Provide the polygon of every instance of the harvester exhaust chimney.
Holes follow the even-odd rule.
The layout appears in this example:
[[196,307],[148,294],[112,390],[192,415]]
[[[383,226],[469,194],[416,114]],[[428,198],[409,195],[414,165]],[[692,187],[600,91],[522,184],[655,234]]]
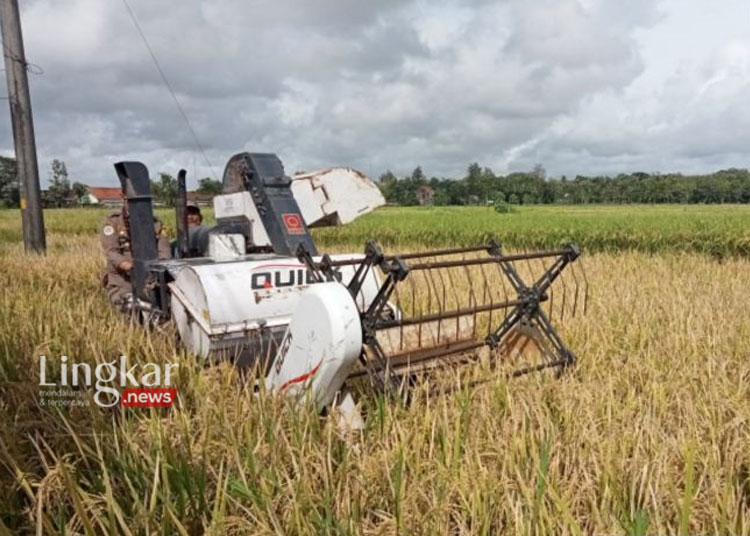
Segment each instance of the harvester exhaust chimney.
[[148,273],[148,262],[158,259],[157,243],[154,231],[154,221],[149,173],[145,165],[139,162],[120,162],[115,164],[115,168],[121,183],[123,193],[127,202],[124,212],[129,230],[133,260],[132,277],[133,291],[135,296],[144,300],[148,301],[150,297],[146,291],[146,280]]
[[189,257],[189,242],[187,214],[186,169],[180,169],[177,178],[177,185],[178,191],[177,202],[175,207],[177,231],[177,247],[180,259]]

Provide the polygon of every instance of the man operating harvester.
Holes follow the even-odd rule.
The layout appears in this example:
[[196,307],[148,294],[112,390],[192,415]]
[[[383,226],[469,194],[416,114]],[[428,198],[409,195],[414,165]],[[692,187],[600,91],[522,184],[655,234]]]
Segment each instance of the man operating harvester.
[[202,225],[203,218],[199,207],[194,205],[186,205],[186,211],[188,228],[191,229]]
[[[194,205],[186,205],[186,217],[188,229],[188,256],[201,256],[202,254],[199,244],[199,236],[205,236],[206,229],[202,224],[203,218],[199,207]],[[173,240],[170,244],[170,250],[173,258],[179,258],[181,254],[179,249],[177,240]]]
[[[105,219],[100,231],[100,237],[102,246],[106,255],[106,264],[102,282],[110,302],[117,307],[124,311],[131,310],[134,301],[133,290],[130,275],[133,267],[128,220],[127,201],[123,195],[123,206],[121,212],[113,213]],[[159,260],[171,258],[168,240],[164,232],[162,223],[154,217],[154,228]]]

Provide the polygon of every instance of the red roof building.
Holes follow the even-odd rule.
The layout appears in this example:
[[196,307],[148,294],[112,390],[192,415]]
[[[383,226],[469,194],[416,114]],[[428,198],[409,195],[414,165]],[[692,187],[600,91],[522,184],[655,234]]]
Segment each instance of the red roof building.
[[212,201],[214,196],[211,194],[207,194],[195,191],[188,191],[187,194],[187,200],[188,204],[192,204],[198,206],[206,206],[210,205]]
[[87,186],[87,195],[80,201],[84,204],[96,204],[108,206],[120,206],[122,203],[121,192],[121,188],[115,187],[99,187]]

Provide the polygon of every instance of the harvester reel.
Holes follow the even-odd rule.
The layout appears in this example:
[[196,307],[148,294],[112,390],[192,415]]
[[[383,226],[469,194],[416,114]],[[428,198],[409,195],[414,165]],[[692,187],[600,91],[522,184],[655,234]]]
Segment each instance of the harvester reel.
[[[386,256],[374,241],[367,243],[364,260],[335,261],[325,258],[317,263],[302,247],[297,255],[319,281],[332,281],[338,267],[356,265],[351,281],[342,281],[356,300],[362,283],[372,269],[380,271],[380,289],[361,315],[363,349],[360,359],[361,366],[349,377],[369,376],[373,387],[383,392],[401,390],[406,379],[439,367],[476,362],[482,349],[488,346],[493,367],[502,363],[522,361],[523,365],[507,372],[510,377],[553,368],[558,373],[576,362],[576,357],[566,346],[552,324],[551,317],[564,318],[566,314],[575,315],[580,307],[585,310],[588,295],[585,272],[577,260],[581,251],[574,245],[543,252],[504,254],[496,241],[479,246]],[[524,362],[530,356],[537,358],[532,362]]]

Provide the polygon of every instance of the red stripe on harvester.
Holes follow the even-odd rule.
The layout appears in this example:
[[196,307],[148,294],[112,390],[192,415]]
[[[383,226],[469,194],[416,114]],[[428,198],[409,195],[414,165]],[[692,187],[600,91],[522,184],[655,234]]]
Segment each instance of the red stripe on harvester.
[[303,382],[313,377],[317,373],[319,369],[322,364],[323,357],[319,362],[313,369],[306,373],[302,375],[292,379],[286,382],[281,386],[279,390],[282,391],[291,385]]

